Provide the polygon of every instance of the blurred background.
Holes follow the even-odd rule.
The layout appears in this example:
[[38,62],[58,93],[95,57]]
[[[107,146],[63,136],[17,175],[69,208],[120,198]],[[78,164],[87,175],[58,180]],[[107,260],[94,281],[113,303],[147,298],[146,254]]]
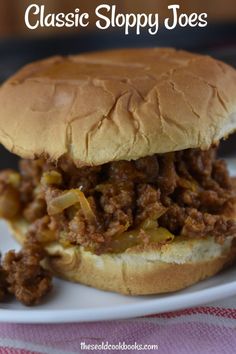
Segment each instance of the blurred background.
[[[209,54],[226,62],[236,67],[236,0],[130,0],[109,1],[103,0],[33,0],[0,0],[0,83],[23,65],[28,62],[55,54],[70,54],[101,49],[124,47],[133,47],[172,46],[196,52]],[[181,13],[190,14],[194,12],[199,13],[206,12],[208,16],[208,26],[203,28],[195,27],[177,28],[171,31],[161,28],[157,34],[152,36],[144,30],[139,37],[133,32],[126,37],[122,29],[111,29],[104,31],[98,30],[95,25],[95,7],[101,4],[115,5],[120,13],[158,13],[163,20],[170,13],[167,7],[171,4],[179,4]],[[24,23],[24,15],[27,8],[30,4],[45,5],[45,13],[74,12],[75,8],[79,8],[81,12],[88,12],[90,16],[90,25],[85,28],[39,28],[35,30],[29,30]],[[7,152],[1,146],[0,151],[0,167],[16,166],[17,158]],[[220,152],[223,156],[232,156],[236,149],[236,138],[234,134],[228,141],[223,143]]]

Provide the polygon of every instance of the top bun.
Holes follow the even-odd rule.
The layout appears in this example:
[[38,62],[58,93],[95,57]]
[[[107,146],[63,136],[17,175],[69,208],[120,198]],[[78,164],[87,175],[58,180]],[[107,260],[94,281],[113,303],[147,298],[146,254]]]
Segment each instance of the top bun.
[[54,57],[27,65],[7,81],[0,90],[0,141],[11,151],[25,158],[33,158],[42,155],[56,162],[62,155],[67,154],[71,157],[77,166],[90,165],[99,165],[110,161],[137,159],[148,155],[192,148],[206,149],[236,129],[236,70],[229,66],[210,57],[164,48],[128,49],[91,53],[65,57]]

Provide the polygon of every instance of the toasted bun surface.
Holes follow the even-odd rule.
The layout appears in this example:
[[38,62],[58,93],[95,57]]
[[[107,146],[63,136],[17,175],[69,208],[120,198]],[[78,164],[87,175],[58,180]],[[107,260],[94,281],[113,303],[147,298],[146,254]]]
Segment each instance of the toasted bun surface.
[[[138,295],[153,294],[171,292],[185,288],[205,278],[212,276],[231,263],[236,259],[236,244],[229,237],[223,245],[217,244],[211,236],[205,239],[183,239],[179,236],[175,241],[157,248],[151,247],[144,249],[138,249],[132,248],[120,254],[104,254],[98,256],[86,251],[81,247],[77,247],[63,248],[60,244],[56,243],[49,245],[46,249],[49,255],[45,263],[45,267],[49,269],[55,274],[65,279],[76,282],[95,287],[99,289],[113,291],[130,295]],[[14,235],[20,243],[24,243],[24,236],[27,229],[27,225],[22,219],[9,224]]]
[[229,66],[207,56],[198,55],[172,49],[129,49],[91,53],[68,57],[55,57],[33,63],[26,66],[7,81],[0,90],[0,142],[11,151],[23,157],[30,158],[43,155],[55,161],[65,154],[71,156],[77,166],[102,164],[114,160],[130,160],[153,154],[199,147],[206,150],[212,144],[236,129],[236,71]]

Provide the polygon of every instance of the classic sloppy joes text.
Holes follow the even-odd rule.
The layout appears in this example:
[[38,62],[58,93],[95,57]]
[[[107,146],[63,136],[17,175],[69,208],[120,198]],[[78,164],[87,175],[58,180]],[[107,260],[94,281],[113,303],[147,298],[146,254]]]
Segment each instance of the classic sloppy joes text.
[[[94,9],[95,14],[97,19],[95,25],[99,30],[105,30],[111,28],[122,28],[126,36],[133,30],[137,35],[141,34],[142,30],[146,30],[151,35],[155,35],[159,30],[160,25],[164,26],[166,29],[171,30],[177,27],[207,27],[207,13],[202,13],[198,14],[194,12],[190,14],[182,13],[179,5],[176,4],[168,6],[169,16],[164,19],[162,24],[159,13],[128,13],[124,14],[119,12],[116,5],[101,4]],[[90,26],[90,14],[86,12],[82,12],[78,7],[72,12],[66,14],[62,12],[56,13],[48,13],[44,5],[31,4],[26,10],[25,15],[25,23],[29,30],[34,30],[40,27],[71,27],[82,28]]]

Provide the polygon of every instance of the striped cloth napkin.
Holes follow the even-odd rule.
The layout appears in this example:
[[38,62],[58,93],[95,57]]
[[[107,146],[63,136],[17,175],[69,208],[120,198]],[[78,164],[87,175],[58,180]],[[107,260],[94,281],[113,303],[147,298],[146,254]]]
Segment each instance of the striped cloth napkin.
[[[34,353],[59,354],[82,353],[96,352],[97,353],[137,353],[186,354],[212,353],[231,354],[236,354],[236,296],[204,306],[168,313],[161,314],[140,318],[116,321],[70,324],[37,325],[21,324],[0,324],[0,354],[30,354]],[[92,350],[92,345],[103,346],[104,349],[99,348]],[[113,349],[107,349],[106,345],[114,345]],[[149,348],[139,347],[148,345]],[[91,345],[90,350],[87,345]]]

